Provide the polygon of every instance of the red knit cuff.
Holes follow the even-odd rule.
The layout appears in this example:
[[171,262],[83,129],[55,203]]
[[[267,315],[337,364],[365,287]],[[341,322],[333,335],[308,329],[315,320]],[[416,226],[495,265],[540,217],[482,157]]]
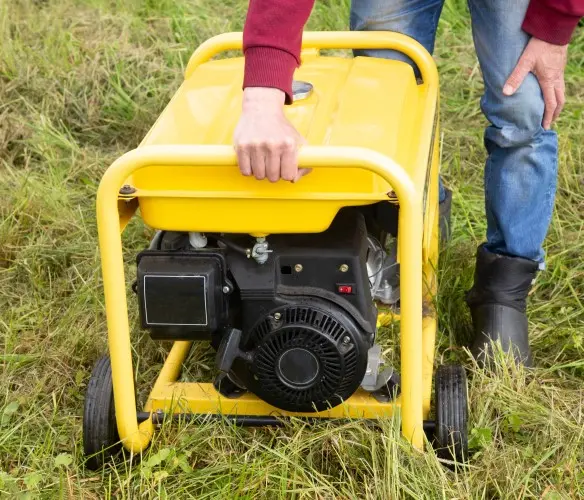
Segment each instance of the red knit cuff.
[[294,56],[288,52],[270,47],[249,47],[245,52],[245,72],[243,78],[243,88],[252,87],[269,87],[279,89],[286,94],[286,104],[292,103],[292,80],[294,77],[294,72],[298,66],[298,62]]
[[525,19],[522,26],[523,30],[537,38],[556,45],[565,45],[569,43],[573,33],[579,21],[579,16],[573,16],[562,13],[550,7],[546,3],[531,1],[527,11]]
[[264,87],[277,88],[283,91],[286,95],[286,104],[292,103],[292,82],[295,69],[299,66],[298,62],[294,56],[286,51],[270,47],[248,47],[245,52],[245,70],[244,75],[243,88],[252,87]]

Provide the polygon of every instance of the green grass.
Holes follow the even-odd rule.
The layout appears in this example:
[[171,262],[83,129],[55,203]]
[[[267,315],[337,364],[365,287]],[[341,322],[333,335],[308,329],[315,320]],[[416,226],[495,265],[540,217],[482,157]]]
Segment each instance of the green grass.
[[[214,34],[241,28],[246,8],[244,0],[0,0],[0,497],[57,498],[500,498],[575,498],[584,496],[584,390],[584,160],[584,89],[584,37],[581,32],[572,45],[567,77],[569,101],[557,127],[561,134],[559,192],[552,227],[546,243],[548,270],[539,277],[530,302],[529,319],[538,370],[529,375],[504,366],[494,377],[479,372],[467,361],[471,376],[471,443],[475,453],[467,471],[454,473],[444,468],[432,454],[412,453],[391,421],[379,433],[357,421],[343,425],[324,423],[310,429],[297,422],[283,429],[237,429],[218,424],[163,428],[139,464],[111,466],[96,474],[83,468],[81,429],[84,390],[94,361],[106,350],[106,335],[94,212],[95,189],[104,170],[118,155],[136,146],[177,88],[188,57],[197,44]],[[442,80],[443,170],[455,193],[454,236],[441,261],[440,334],[438,360],[467,359],[461,347],[469,339],[470,327],[462,296],[471,283],[474,249],[484,236],[482,168],[485,157],[481,141],[484,122],[478,107],[482,84],[471,42],[468,17],[462,0],[448,1],[441,24],[437,52]],[[138,332],[133,333],[141,398],[160,368],[167,348]],[[319,3],[308,27],[314,29],[346,29],[348,0],[327,0]],[[126,237],[127,263],[146,244],[151,231],[133,222]],[[200,345],[189,359],[188,374],[207,374],[208,350]]]

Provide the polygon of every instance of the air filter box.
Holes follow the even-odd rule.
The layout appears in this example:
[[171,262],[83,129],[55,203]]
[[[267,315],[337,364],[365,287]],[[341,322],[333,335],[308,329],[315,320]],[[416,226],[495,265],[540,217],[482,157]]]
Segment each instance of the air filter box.
[[141,252],[137,260],[137,290],[140,307],[140,318],[142,327],[150,331],[152,338],[162,340],[209,340],[212,333],[221,327],[227,316],[225,296],[222,290],[226,285],[224,281],[225,262],[222,255],[217,253],[148,251]]

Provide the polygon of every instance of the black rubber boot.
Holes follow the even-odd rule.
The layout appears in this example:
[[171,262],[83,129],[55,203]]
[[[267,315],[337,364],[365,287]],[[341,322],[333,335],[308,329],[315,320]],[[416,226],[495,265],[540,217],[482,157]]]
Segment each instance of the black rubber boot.
[[467,303],[471,311],[475,335],[471,351],[481,366],[490,358],[493,351],[493,342],[500,341],[504,353],[512,352],[516,362],[521,363],[528,367],[532,366],[532,360],[528,337],[528,324],[526,314],[526,302],[528,294],[538,270],[538,263],[527,259],[496,254],[489,252],[481,245],[478,249],[477,254],[474,287],[467,293]]
[[445,242],[450,240],[451,232],[450,222],[451,220],[452,191],[446,188],[445,189],[446,196],[444,200],[439,203],[439,227],[440,241]]

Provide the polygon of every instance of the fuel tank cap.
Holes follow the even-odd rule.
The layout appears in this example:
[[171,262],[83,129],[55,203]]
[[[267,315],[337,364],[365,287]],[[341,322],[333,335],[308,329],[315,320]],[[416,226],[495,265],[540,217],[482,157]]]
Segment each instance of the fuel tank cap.
[[292,84],[293,98],[294,102],[306,99],[312,94],[313,90],[313,85],[309,82],[294,80]]

